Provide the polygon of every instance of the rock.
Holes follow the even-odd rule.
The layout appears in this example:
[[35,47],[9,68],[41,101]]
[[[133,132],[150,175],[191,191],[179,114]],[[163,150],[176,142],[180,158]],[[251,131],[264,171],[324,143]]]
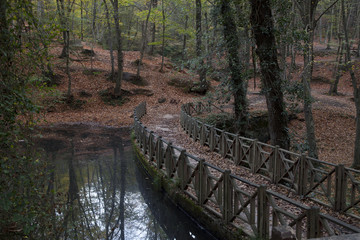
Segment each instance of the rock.
[[79,96],[82,97],[92,97],[92,94],[87,92],[83,90],[79,92]]
[[199,82],[195,82],[193,86],[191,87],[190,91],[194,93],[201,94],[199,95],[204,95],[206,93],[210,86],[208,82],[207,82],[204,84],[203,84]]
[[83,49],[81,52],[81,54],[88,56],[95,56],[96,55],[94,51],[90,49]]
[[296,237],[294,231],[291,227],[287,226],[277,226],[272,229],[272,235],[271,240],[296,240]]
[[158,103],[162,103],[166,102],[166,98],[159,98],[158,101]]
[[[137,77],[137,75],[133,73],[125,72],[123,72],[123,75],[122,80],[126,81],[138,86],[146,86],[150,84],[144,79],[141,76]],[[107,79],[109,80],[113,79],[115,81],[118,75],[118,71],[117,73],[116,71],[112,79],[112,77],[111,74],[107,74]]]
[[130,91],[134,94],[132,95],[142,95],[149,96],[153,96],[154,94],[151,90],[138,88],[137,89],[133,89]]

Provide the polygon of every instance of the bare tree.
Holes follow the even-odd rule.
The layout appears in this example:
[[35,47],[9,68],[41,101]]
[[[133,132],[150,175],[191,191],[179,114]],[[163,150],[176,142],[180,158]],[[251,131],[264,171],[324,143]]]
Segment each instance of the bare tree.
[[103,0],[104,5],[105,7],[106,21],[108,29],[109,34],[108,37],[108,41],[110,46],[110,50],[111,68],[111,75],[110,77],[113,82],[114,80],[115,72],[114,68],[114,64],[113,47],[113,41],[111,37],[112,34],[109,14],[109,10],[107,5],[107,1],[105,0]]
[[120,26],[119,9],[119,4],[118,0],[110,0],[112,4],[114,9],[114,13],[113,15],[115,23],[115,27],[117,44],[117,58],[118,64],[117,62],[118,67],[118,71],[114,92],[114,96],[117,98],[121,98],[121,87],[123,75],[123,63],[122,42],[122,34]]
[[160,72],[164,72],[163,68],[164,68],[165,46],[165,35],[166,21],[165,8],[164,4],[164,0],[161,1],[162,8],[162,12],[161,10],[162,14],[162,58]]
[[[156,38],[156,24],[154,21],[152,24],[152,40],[150,41],[155,42]],[[157,6],[157,0],[152,0],[151,3],[153,8],[156,8]],[[150,50],[150,55],[153,55],[154,53],[154,48],[155,48],[154,44],[152,44]]]
[[142,30],[142,44],[140,52],[140,58],[138,62],[137,70],[137,74],[136,77],[139,78],[140,78],[140,71],[142,63],[142,61],[144,56],[145,50],[147,43],[147,36],[148,24],[151,11],[152,7],[152,3],[150,1],[148,13]]
[[312,110],[312,102],[313,100],[311,94],[310,82],[312,80],[314,56],[313,51],[314,33],[315,29],[317,23],[324,13],[328,11],[338,0],[335,0],[316,20],[315,17],[316,11],[318,4],[320,0],[295,0],[296,5],[299,11],[305,33],[303,44],[303,50],[304,66],[303,71],[301,75],[303,87],[303,96],[304,112],[306,128],[306,132],[307,140],[309,148],[308,153],[310,157],[318,158],[318,153],[315,134],[315,128]]
[[342,37],[340,33],[338,35],[338,45],[337,58],[337,62],[335,70],[335,80],[331,82],[329,91],[329,95],[338,95],[338,84],[343,72],[342,66],[343,62],[343,54],[344,46]]

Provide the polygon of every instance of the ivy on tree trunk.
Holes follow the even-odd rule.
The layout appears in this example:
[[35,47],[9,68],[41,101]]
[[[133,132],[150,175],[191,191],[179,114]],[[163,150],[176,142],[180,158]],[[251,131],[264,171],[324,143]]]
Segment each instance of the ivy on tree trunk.
[[240,44],[236,28],[237,29],[232,10],[230,4],[230,0],[220,0],[219,2],[221,17],[222,15],[223,28],[223,32],[227,54],[227,59],[229,66],[231,78],[232,89],[232,93],[234,97],[234,109],[236,124],[236,129],[242,134],[244,130],[243,126],[247,124],[247,118],[248,114],[247,110],[246,87],[246,81],[243,76],[243,67],[240,61],[239,56],[239,48]]
[[268,0],[252,0],[250,1],[252,9],[250,18],[253,29],[253,32],[257,47],[256,52],[259,57],[262,77],[263,89],[265,93],[266,100],[268,111],[268,123],[271,141],[272,145],[278,145],[283,148],[289,149],[290,142],[287,129],[288,129],[287,124],[288,123],[286,110],[283,98],[282,81],[280,75],[281,72],[278,64],[276,42],[274,34],[273,17],[272,17],[270,1]]

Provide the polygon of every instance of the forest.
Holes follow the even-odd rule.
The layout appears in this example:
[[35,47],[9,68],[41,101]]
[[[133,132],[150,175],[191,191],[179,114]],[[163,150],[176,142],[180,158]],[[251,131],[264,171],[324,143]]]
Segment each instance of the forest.
[[226,115],[208,115],[207,120],[246,137],[255,118],[260,115],[265,118],[266,142],[284,149],[307,154],[311,157],[360,169],[360,2],[356,0],[111,0],[2,0],[0,4],[0,176],[0,238],[58,239],[61,228],[56,227],[54,209],[60,206],[48,185],[51,169],[34,148],[34,138],[40,126],[78,122],[120,127],[129,127],[132,123],[133,109],[141,102],[146,101],[155,109],[159,105],[167,106],[156,114],[165,115],[169,109],[179,110],[181,105],[195,99],[220,106],[228,106]]

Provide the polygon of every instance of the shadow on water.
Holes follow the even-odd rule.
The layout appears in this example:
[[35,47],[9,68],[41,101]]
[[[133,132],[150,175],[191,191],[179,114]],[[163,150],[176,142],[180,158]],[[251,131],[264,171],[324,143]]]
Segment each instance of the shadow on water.
[[83,125],[62,125],[55,128],[44,129],[43,138],[39,139],[38,145],[45,150],[44,156],[49,160],[50,181],[47,187],[48,192],[52,197],[52,201],[58,206],[54,216],[53,225],[59,239],[174,239],[215,239],[179,209],[162,193],[155,190],[152,182],[137,164],[137,160],[132,148],[128,129],[115,129],[96,127],[90,127]]

